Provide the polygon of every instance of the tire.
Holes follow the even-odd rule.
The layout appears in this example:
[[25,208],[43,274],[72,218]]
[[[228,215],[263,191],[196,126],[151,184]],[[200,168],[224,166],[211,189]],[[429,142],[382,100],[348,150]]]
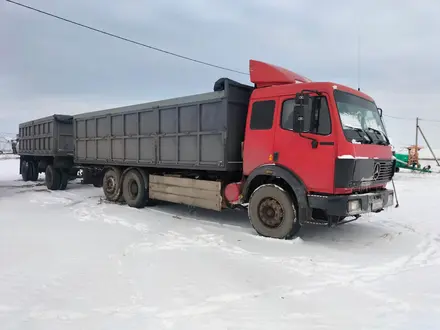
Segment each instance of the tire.
[[45,175],[45,181],[46,185],[49,190],[57,190],[60,188],[61,182],[61,172],[58,170],[54,169],[52,165],[48,165],[46,168]]
[[32,181],[38,181],[39,174],[38,169],[38,164],[34,162],[30,162],[29,165],[29,180]]
[[93,185],[94,187],[98,188],[102,188],[103,184],[102,186],[102,183],[98,182],[94,182]]
[[89,169],[85,169],[87,168],[83,169],[82,170],[82,183],[85,184],[92,184],[94,179],[92,173],[93,172]]
[[297,212],[292,198],[285,190],[278,186],[273,184],[266,184],[257,188],[251,195],[248,208],[248,216],[253,227],[260,236],[282,239],[290,239],[298,233],[301,227],[297,217]]
[[121,173],[119,169],[115,168],[110,168],[104,174],[102,186],[104,194],[107,200],[115,202],[120,198],[122,194],[121,183]]
[[30,180],[31,173],[30,172],[30,166],[29,162],[25,161],[23,161],[21,165],[21,175],[24,182],[26,182]]
[[56,170],[60,172],[60,183],[59,190],[65,190],[67,187],[69,179],[69,174],[67,172],[58,170]]
[[130,169],[124,176],[122,184],[122,193],[125,201],[130,207],[141,208],[146,207],[146,196],[147,198],[146,186],[142,175],[139,171],[135,169]]
[[103,179],[102,175],[96,175],[94,176],[93,177],[92,182],[93,186],[97,188],[101,188],[103,185]]
[[149,176],[148,172],[144,169],[138,169],[139,171],[143,171],[143,173],[141,172],[139,173],[143,174],[142,177],[144,181],[145,189],[145,200],[146,198],[145,206],[150,207],[158,206],[159,202],[158,200],[150,199],[149,196],[148,188],[149,186]]

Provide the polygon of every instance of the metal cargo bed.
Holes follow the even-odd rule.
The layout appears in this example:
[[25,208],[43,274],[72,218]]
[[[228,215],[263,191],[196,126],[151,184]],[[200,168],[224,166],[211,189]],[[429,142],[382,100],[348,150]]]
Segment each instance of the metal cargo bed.
[[222,171],[239,171],[242,167],[241,144],[244,139],[245,124],[249,99],[253,88],[228,79],[222,78],[215,83],[214,92],[100,111],[74,115],[75,162],[81,164],[112,165],[131,165],[135,166]]
[[19,147],[18,154],[25,156],[51,156],[55,157],[62,156],[73,156],[73,150],[74,146],[73,139],[73,117],[68,115],[62,115],[54,114],[54,115],[19,124]]

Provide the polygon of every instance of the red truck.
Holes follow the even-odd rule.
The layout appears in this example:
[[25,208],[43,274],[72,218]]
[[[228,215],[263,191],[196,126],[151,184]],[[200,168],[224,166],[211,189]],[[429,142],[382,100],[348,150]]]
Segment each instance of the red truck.
[[[251,224],[260,235],[276,238],[294,237],[305,223],[336,225],[357,219],[362,213],[379,212],[394,204],[394,193],[385,186],[393,179],[395,163],[382,119],[382,111],[368,95],[340,84],[328,82],[315,82],[285,69],[262,62],[250,60],[250,79],[254,86],[243,85],[226,78],[219,79],[214,86],[214,92],[161,101],[75,115],[70,117],[53,115],[46,131],[42,120],[20,124],[20,172],[24,178],[37,178],[39,172],[46,172],[46,183],[49,189],[65,189],[73,169],[83,169],[84,182],[102,186],[106,198],[111,201],[123,200],[131,207],[144,207],[157,200],[167,201],[218,210],[240,207],[247,209]],[[47,132],[59,132],[46,144],[40,142]],[[51,150],[43,151],[49,146],[59,146]]]
[[248,202],[249,218],[256,231],[262,235],[280,238],[285,238],[296,234],[303,223],[312,222],[336,224],[348,216],[358,217],[362,213],[379,211],[393,205],[393,191],[386,188],[387,183],[392,180],[395,165],[390,144],[382,120],[382,110],[377,108],[372,98],[361,92],[339,84],[328,82],[313,82],[288,70],[264,63],[250,60],[250,79],[255,86],[250,99],[243,150],[243,181],[226,186],[226,199],[234,204]]

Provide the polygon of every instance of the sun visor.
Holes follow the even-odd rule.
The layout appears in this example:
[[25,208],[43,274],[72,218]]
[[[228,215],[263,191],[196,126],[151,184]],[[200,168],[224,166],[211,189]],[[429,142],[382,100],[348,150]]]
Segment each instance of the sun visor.
[[274,65],[259,61],[254,60],[250,60],[249,65],[250,78],[251,82],[255,84],[257,88],[270,86],[275,85],[289,84],[296,83],[308,83],[313,81],[303,76],[283,68]]

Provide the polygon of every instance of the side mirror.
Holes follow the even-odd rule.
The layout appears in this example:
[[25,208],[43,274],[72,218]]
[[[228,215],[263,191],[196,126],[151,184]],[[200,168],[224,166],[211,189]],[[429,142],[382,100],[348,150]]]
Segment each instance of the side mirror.
[[293,114],[293,131],[300,133],[304,133],[305,131],[304,114],[305,110],[303,105],[297,105],[294,107]]
[[308,105],[310,100],[310,95],[306,93],[296,93],[295,102],[298,105]]
[[377,109],[379,113],[380,117],[382,117],[383,113],[383,112],[382,108],[377,108]]

